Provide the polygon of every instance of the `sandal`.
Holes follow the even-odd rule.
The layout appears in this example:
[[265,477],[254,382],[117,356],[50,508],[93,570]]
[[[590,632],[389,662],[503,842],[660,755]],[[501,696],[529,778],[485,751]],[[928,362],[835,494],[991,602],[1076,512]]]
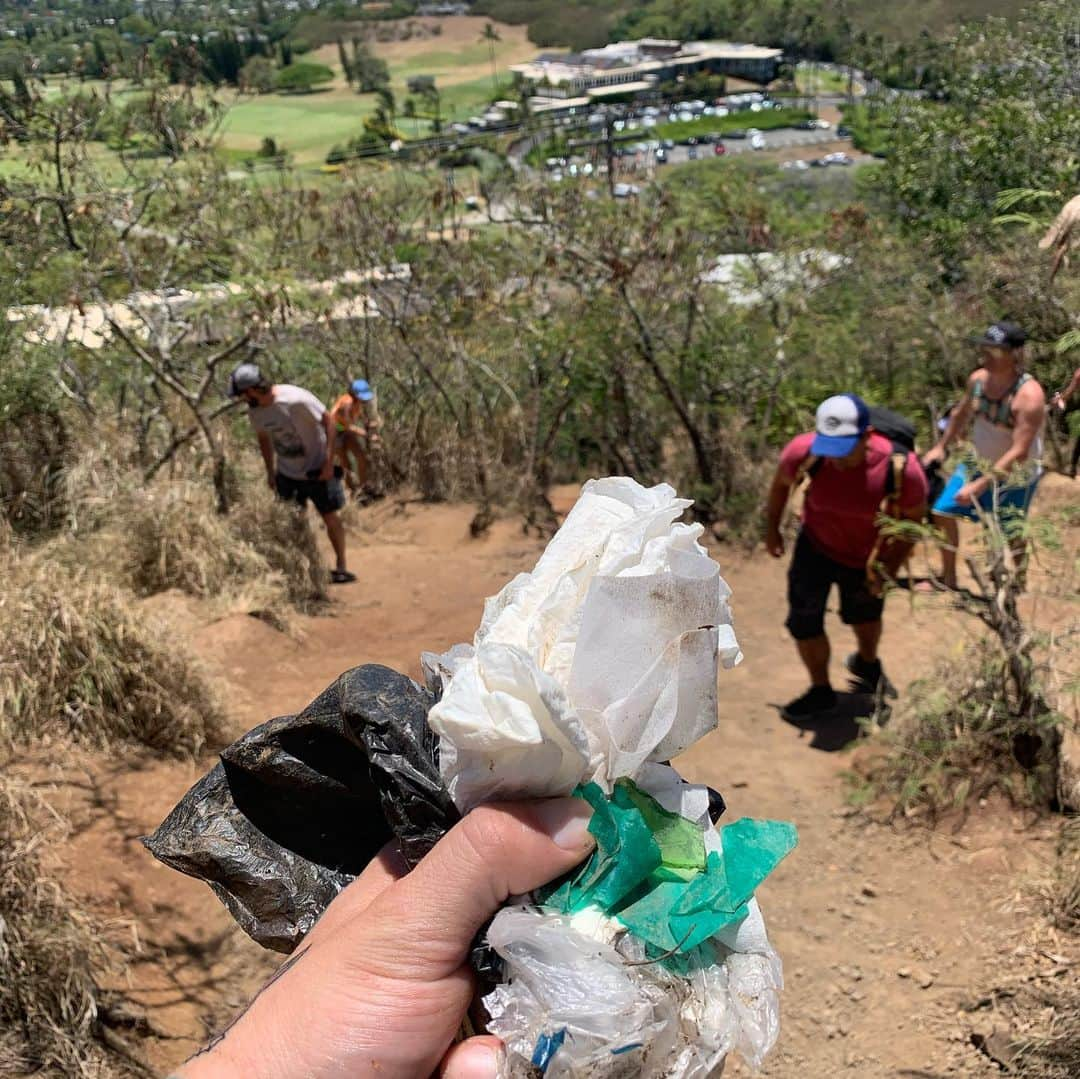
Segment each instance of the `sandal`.
[[330,574],[330,581],[334,584],[343,584],[355,582],[357,578],[355,574],[347,570],[333,569]]

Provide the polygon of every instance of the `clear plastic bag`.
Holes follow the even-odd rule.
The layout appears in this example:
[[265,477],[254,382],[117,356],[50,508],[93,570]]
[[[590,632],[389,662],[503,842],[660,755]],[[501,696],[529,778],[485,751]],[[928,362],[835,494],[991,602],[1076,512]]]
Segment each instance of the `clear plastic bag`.
[[530,1079],[538,1074],[555,1079],[609,1079],[630,1075],[646,1079],[707,1079],[721,1074],[727,1054],[736,1048],[753,1067],[759,1066],[778,1034],[779,960],[771,949],[765,954],[740,954],[707,942],[674,969],[661,962],[644,962],[643,946],[613,920],[591,911],[568,918],[533,907],[515,907],[502,910],[490,925],[487,940],[505,963],[505,981],[483,1000],[490,1016],[489,1030],[504,1040],[508,1051],[502,1079]]

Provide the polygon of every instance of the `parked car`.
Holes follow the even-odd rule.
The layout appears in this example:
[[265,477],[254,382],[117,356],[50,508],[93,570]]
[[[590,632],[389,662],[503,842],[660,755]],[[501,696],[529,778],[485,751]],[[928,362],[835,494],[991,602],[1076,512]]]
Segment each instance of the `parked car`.
[[667,151],[661,147],[654,152],[655,159],[658,164],[663,164],[667,163],[668,159]]
[[725,133],[724,137],[728,139],[744,139],[748,137],[748,132],[743,129],[735,129]]
[[717,141],[714,146],[714,154],[717,156],[723,156],[726,152],[726,148],[722,142]]
[[838,137],[846,139],[852,137],[852,130],[846,125],[840,124],[842,125],[838,125],[836,133]]
[[673,139],[667,138],[661,141],[661,144],[664,149],[669,150],[674,148],[676,144]]
[[766,148],[766,141],[763,135],[758,132],[750,137],[750,145],[753,150],[762,150]]
[[817,122],[813,119],[808,119],[797,123],[796,128],[800,130],[817,130]]
[[830,162],[823,158],[815,158],[810,161],[810,166],[815,167],[829,167]]
[[688,148],[688,160],[696,160],[698,156],[697,148],[696,145],[693,145]]
[[830,129],[831,125],[829,121],[820,118],[814,119],[814,126],[820,130],[826,130]]
[[780,168],[784,170],[807,171],[810,166],[806,160],[800,159],[782,162]]
[[619,199],[632,197],[638,195],[640,190],[637,186],[626,183],[616,183],[613,188],[613,193],[614,197]]

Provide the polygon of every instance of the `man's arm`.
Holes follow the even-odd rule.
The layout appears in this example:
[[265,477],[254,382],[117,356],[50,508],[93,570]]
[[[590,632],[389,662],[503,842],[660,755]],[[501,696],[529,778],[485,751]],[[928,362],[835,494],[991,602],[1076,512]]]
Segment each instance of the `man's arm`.
[[956,501],[962,504],[976,499],[988,489],[996,478],[1001,479],[1007,475],[1014,464],[1026,460],[1033,444],[1044,422],[1046,405],[1044,392],[1038,381],[1032,380],[1021,387],[1013,401],[1014,423],[1012,441],[1008,450],[993,464],[991,472],[966,484],[957,492]]
[[963,398],[953,411],[946,428],[933,448],[924,455],[922,462],[924,466],[943,461],[950,445],[960,438],[967,429],[973,411],[975,382],[985,373],[980,369],[970,376]]
[[1054,395],[1053,403],[1063,410],[1065,406],[1080,387],[1080,366],[1074,372],[1070,381],[1066,387]]
[[767,496],[766,511],[766,547],[770,555],[779,559],[784,553],[784,542],[780,530],[784,511],[790,496],[793,481],[782,468],[778,468],[775,474]]
[[257,436],[259,447],[266,467],[268,483],[271,489],[275,489],[275,458],[273,444],[269,434],[259,429]]

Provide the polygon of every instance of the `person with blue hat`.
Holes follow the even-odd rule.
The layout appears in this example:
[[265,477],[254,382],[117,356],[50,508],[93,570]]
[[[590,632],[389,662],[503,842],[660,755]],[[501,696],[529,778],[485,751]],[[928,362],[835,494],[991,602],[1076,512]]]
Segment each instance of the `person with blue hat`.
[[[343,469],[350,489],[357,493],[363,492],[368,474],[369,448],[378,443],[379,437],[376,429],[379,424],[375,401],[375,394],[367,380],[359,378],[351,383],[348,392],[338,398],[331,409],[336,431],[335,449],[337,460]],[[354,464],[350,469],[350,456]]]
[[895,693],[884,674],[878,653],[882,630],[884,579],[894,578],[913,544],[881,537],[880,514],[921,522],[927,499],[927,480],[914,453],[899,452],[891,441],[873,429],[868,405],[856,394],[840,394],[825,400],[817,410],[815,431],[799,435],[785,446],[768,496],[766,546],[773,558],[785,554],[781,522],[792,491],[805,477],[810,479],[803,503],[801,526],[788,573],[788,613],[786,624],[811,679],[811,689],[785,706],[781,714],[794,722],[833,710],[838,700],[829,678],[830,643],[823,624],[826,606],[833,584],[839,589],[841,621],[852,627],[858,648],[845,662],[858,691]]

